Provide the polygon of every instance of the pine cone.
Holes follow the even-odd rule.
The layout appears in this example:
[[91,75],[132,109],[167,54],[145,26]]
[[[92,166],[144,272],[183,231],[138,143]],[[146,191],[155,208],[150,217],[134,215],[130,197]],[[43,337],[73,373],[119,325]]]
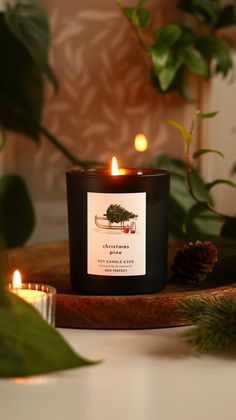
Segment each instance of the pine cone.
[[195,243],[190,242],[183,247],[182,249],[178,249],[172,265],[173,277],[173,281],[179,283],[198,283],[204,281],[206,278],[208,273],[213,271],[213,267],[217,261],[217,250],[215,246],[209,241],[202,242],[197,240]]

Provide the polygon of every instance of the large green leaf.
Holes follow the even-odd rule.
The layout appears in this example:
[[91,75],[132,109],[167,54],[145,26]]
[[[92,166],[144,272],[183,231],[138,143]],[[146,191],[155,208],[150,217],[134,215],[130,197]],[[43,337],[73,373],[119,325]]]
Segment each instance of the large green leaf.
[[215,22],[217,19],[217,10],[215,2],[211,0],[180,0],[178,5],[180,9],[181,9],[196,16],[202,23],[208,23]]
[[11,175],[7,175],[0,178],[0,231],[4,238],[7,247],[14,247],[23,244],[28,239],[32,232],[35,225],[35,218],[32,204],[25,182],[19,176]]
[[[195,237],[202,237],[209,233],[209,235],[212,235],[212,231],[219,231],[220,224],[222,220],[219,216],[215,214],[207,208],[206,202],[198,202],[193,205],[189,210],[186,215],[183,226],[185,232],[189,235]],[[207,225],[207,233],[205,227]],[[201,222],[199,224],[199,218]]]
[[43,374],[61,370],[85,366],[92,363],[77,355],[55,329],[47,324],[33,307],[9,291],[3,300],[0,294],[0,377],[6,377],[27,376]]
[[183,25],[180,26],[181,30],[181,34],[175,45],[178,48],[182,48],[188,46],[193,45],[196,39],[196,34],[189,28]]
[[209,75],[209,68],[208,64],[202,54],[197,50],[192,48],[193,49],[186,49],[183,53],[183,60],[185,64],[189,70],[196,74],[204,77],[208,77]]
[[196,44],[197,49],[205,56],[210,59],[214,58],[216,61],[216,72],[222,72],[223,76],[227,76],[228,72],[233,66],[233,62],[231,56],[230,48],[228,44],[224,41],[214,36],[207,35],[199,38]]
[[170,54],[168,60],[166,64],[156,75],[158,78],[160,85],[160,87],[163,92],[167,91],[173,82],[176,77],[181,66],[183,62],[182,58],[178,55],[174,54]]
[[49,64],[48,63],[48,54],[50,39],[50,30],[47,17],[37,0],[21,0],[12,5],[12,2],[7,2],[7,7],[5,15],[5,20],[9,28],[16,37],[26,48],[40,69],[48,78],[51,81],[55,88],[57,88],[57,81]]
[[165,45],[158,45],[150,48],[150,52],[153,64],[154,71],[157,76],[161,70],[166,65],[170,55],[170,51],[169,48]]
[[182,33],[182,30],[180,26],[176,24],[168,24],[166,25],[161,27],[154,31],[153,39],[155,44],[164,45],[171,47],[178,41]]
[[27,110],[32,119],[38,121],[40,120],[43,98],[43,83],[42,74],[39,68],[22,43],[14,36],[6,25],[3,13],[0,13],[0,47],[2,58],[0,68],[0,120],[3,126],[13,130],[22,132],[38,140],[38,132],[29,119],[24,118],[22,114],[22,109]]

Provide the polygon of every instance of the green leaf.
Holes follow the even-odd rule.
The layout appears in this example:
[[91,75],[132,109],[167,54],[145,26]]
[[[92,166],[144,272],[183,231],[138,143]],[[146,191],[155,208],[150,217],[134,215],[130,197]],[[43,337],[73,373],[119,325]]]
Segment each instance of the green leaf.
[[5,16],[5,20],[8,27],[16,37],[26,48],[41,70],[46,75],[53,85],[56,90],[58,86],[57,81],[49,64],[48,63],[48,54],[50,38],[50,31],[47,16],[37,1],[33,0],[22,0],[14,5],[12,6],[8,1]]
[[178,72],[178,76],[175,78],[175,82],[177,82],[173,85],[175,86],[177,92],[188,102],[196,103],[197,99],[195,89],[193,85],[191,76],[184,66],[182,66],[181,71]]
[[150,0],[139,0],[138,3],[138,7],[142,7],[141,8],[146,5],[149,1]]
[[229,70],[233,67],[233,63],[232,59],[229,45],[224,41],[215,36],[207,35],[199,38],[196,44],[197,49],[205,56],[212,60],[212,58],[216,59],[216,67],[215,71],[222,73],[224,77],[228,75]]
[[163,45],[164,44],[169,47],[172,47],[179,39],[182,33],[182,31],[181,27],[176,24],[168,24],[164,26],[155,30],[153,37],[154,41],[155,44],[159,44]]
[[134,13],[134,8],[130,7],[125,7],[122,9],[125,15],[132,21],[133,11]]
[[0,301],[0,377],[22,377],[49,373],[51,372],[85,366],[92,363],[77,355],[58,332],[43,320],[39,313],[30,305],[12,293],[8,291],[8,300],[4,302]]
[[182,137],[186,144],[190,144],[192,141],[192,134],[181,124],[173,120],[167,120],[168,124],[176,128],[180,133]]
[[178,72],[182,64],[182,60],[180,56],[172,55],[170,55],[168,60],[164,68],[159,72],[158,72],[157,76],[160,83],[161,90],[165,92],[166,91],[167,91],[170,86],[173,82],[175,78],[178,74]]
[[212,182],[208,183],[205,184],[206,191],[207,189],[208,191],[214,187],[215,186],[219,184],[224,184],[229,186],[235,189],[236,189],[236,184],[231,181],[223,179],[217,179]]
[[215,25],[216,28],[220,28],[228,26],[233,26],[236,22],[236,5],[234,2],[234,5],[230,5],[226,6],[219,11],[217,21]]
[[194,73],[201,76],[205,77],[209,77],[209,67],[205,59],[201,53],[195,49],[186,49],[183,53],[183,60],[188,69]]
[[183,68],[180,67],[168,87],[164,90],[161,86],[159,79],[159,73],[161,73],[161,68],[159,72],[153,70],[155,69],[153,68],[152,67],[151,74],[151,79],[153,87],[162,95],[172,92],[177,92],[181,95],[183,95],[182,89],[183,87],[184,79]]
[[4,175],[0,180],[0,230],[5,240],[7,248],[21,245],[30,237],[35,225],[35,218],[32,203],[27,188],[23,179],[18,176],[12,175]]
[[153,64],[155,74],[157,74],[158,75],[160,71],[166,64],[168,60],[170,55],[170,51],[168,47],[165,45],[158,45],[160,46],[155,46],[150,48],[150,52]]
[[192,45],[195,43],[196,38],[196,34],[189,28],[185,26],[181,25],[180,27],[182,32],[181,31],[181,35],[175,45],[176,47],[177,48],[181,48]]
[[210,119],[217,115],[218,113],[218,111],[214,111],[216,112],[205,113],[199,112],[197,114],[197,118],[201,120],[206,119]]
[[[205,234],[204,224],[208,224],[208,229],[216,230],[219,229],[221,218],[215,214],[207,208],[207,202],[198,202],[191,207],[187,213],[183,224],[183,228],[186,233],[193,236],[201,235],[201,236]],[[196,230],[196,222],[200,217],[201,223]]]
[[[42,74],[39,68],[34,61],[25,47],[12,33],[6,25],[3,13],[0,13],[0,47],[1,53],[4,58],[1,62],[0,71],[0,107],[1,111],[0,118],[1,124],[6,128],[29,135],[38,142],[38,133],[33,126],[31,120],[40,121],[43,99],[43,83]],[[31,118],[26,120],[22,114],[21,109],[27,110]]]
[[215,2],[211,0],[181,0],[178,5],[178,7],[186,12],[187,12],[196,16],[200,21],[200,22],[205,23],[215,22],[217,18],[217,12]]
[[226,220],[222,227],[221,232],[221,237],[223,237],[235,239],[236,237],[236,216],[235,218],[231,218],[227,219]]
[[189,210],[186,215],[186,217],[184,221],[184,231],[192,230],[190,228],[189,230],[190,223],[192,228],[193,221],[196,217],[205,212],[208,211],[207,204],[207,202],[195,202],[191,208]]
[[197,150],[197,151],[193,153],[193,159],[196,159],[201,156],[208,153],[214,153],[219,155],[220,157],[224,159],[225,158],[223,153],[220,151],[212,149],[201,149]]
[[132,17],[132,21],[135,26],[139,28],[141,28],[149,24],[151,20],[151,13],[147,10],[143,8],[135,8],[133,11]]

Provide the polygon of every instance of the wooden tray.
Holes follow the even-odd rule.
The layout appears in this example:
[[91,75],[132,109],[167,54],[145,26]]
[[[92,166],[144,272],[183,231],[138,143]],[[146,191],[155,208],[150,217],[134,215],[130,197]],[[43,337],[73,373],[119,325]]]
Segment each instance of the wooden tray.
[[[23,281],[49,284],[57,288],[56,315],[56,325],[60,327],[103,329],[136,329],[166,327],[186,325],[186,321],[179,315],[179,303],[181,299],[195,296],[206,297],[236,297],[236,273],[235,258],[230,257],[218,263],[214,272],[202,287],[177,285],[168,284],[165,290],[156,294],[128,296],[88,296],[74,295],[70,289],[68,243],[64,242],[38,244],[6,251],[7,281],[11,281],[13,272],[16,267],[20,269],[23,275]],[[176,244],[172,244],[169,248],[169,266],[176,252]],[[212,287],[213,279],[216,286]]]

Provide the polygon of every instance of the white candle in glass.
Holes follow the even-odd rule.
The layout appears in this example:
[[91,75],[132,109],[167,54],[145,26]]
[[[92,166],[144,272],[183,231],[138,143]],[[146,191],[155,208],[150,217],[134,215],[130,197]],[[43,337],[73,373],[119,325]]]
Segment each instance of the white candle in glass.
[[34,288],[31,289],[31,285],[30,283],[26,284],[22,284],[21,277],[19,270],[15,270],[13,277],[13,285],[12,289],[10,289],[12,293],[14,293],[25,301],[33,306],[40,312],[42,316],[45,316],[45,313],[44,313],[46,309],[45,302],[47,299],[47,295],[44,291],[38,290]]

